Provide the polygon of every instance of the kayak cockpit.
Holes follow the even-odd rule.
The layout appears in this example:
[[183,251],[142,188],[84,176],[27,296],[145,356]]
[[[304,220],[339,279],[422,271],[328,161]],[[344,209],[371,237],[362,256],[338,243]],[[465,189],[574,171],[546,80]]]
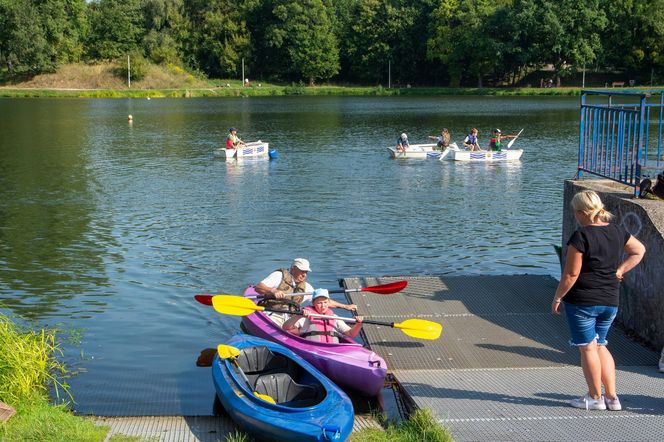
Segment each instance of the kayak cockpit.
[[290,407],[311,407],[321,402],[326,395],[324,386],[293,360],[281,354],[271,351],[267,346],[255,346],[243,349],[237,359],[240,369],[243,370],[249,382],[257,393],[272,397],[277,404]]

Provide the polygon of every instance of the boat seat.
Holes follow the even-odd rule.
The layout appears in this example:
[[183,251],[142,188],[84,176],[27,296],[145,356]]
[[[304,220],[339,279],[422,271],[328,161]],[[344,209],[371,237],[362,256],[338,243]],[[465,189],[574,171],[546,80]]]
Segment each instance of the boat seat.
[[255,391],[261,394],[265,394],[270,396],[279,404],[291,407],[307,407],[319,403],[322,398],[322,394],[321,387],[310,385],[298,384],[286,373],[274,373],[259,376],[256,380],[255,387]]
[[267,346],[256,346],[243,349],[237,359],[241,368],[252,381],[259,376],[274,373],[286,373],[297,379],[299,371],[299,366],[293,361],[283,355],[273,353]]

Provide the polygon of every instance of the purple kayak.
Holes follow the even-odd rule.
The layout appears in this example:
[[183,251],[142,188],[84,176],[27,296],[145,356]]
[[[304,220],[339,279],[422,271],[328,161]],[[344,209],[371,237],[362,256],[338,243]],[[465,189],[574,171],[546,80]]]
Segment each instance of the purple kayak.
[[[387,369],[384,359],[374,352],[348,337],[340,337],[340,343],[327,343],[308,340],[284,331],[263,312],[259,311],[243,317],[242,323],[248,333],[280,344],[290,349],[310,363],[338,385],[351,388],[369,396],[376,396],[383,387]],[[256,295],[253,287],[249,287],[244,294],[249,295]]]

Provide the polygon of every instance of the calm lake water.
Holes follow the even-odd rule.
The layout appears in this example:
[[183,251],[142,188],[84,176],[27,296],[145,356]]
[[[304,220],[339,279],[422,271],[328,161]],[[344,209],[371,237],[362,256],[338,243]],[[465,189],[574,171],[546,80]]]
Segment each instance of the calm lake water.
[[[578,144],[578,97],[281,97],[222,99],[0,99],[0,300],[8,313],[63,330],[65,361],[78,374],[70,379],[77,412],[113,415],[211,415],[214,392],[209,369],[195,366],[200,349],[215,346],[239,330],[239,317],[220,315],[193,300],[195,293],[236,293],[299,256],[310,258],[312,285],[333,288],[342,277],[392,275],[560,274],[552,244],[560,244],[563,181],[575,175]],[[424,142],[443,127],[449,127],[453,141],[460,143],[470,127],[478,127],[483,146],[494,126],[510,134],[526,128],[514,145],[525,150],[521,161],[510,164],[459,164],[429,160],[391,160],[386,149],[403,130],[408,132],[411,143]],[[243,140],[267,140],[279,153],[278,160],[240,163],[213,157],[212,150],[221,145],[230,126],[236,126]]]

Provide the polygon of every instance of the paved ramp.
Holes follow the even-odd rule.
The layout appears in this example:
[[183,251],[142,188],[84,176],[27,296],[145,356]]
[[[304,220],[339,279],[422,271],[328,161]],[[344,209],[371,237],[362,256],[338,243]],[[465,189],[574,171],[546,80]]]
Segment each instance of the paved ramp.
[[432,409],[443,424],[451,429],[457,440],[478,441],[552,440],[569,441],[587,440],[640,441],[664,440],[664,376],[657,371],[658,354],[639,345],[614,328],[607,337],[618,368],[618,389],[624,409],[620,412],[579,410],[568,406],[567,401],[586,392],[577,350],[569,347],[565,318],[548,313],[557,282],[549,276],[517,275],[507,276],[347,278],[342,283],[348,288],[381,284],[401,279],[409,280],[408,288],[398,294],[384,295],[362,292],[350,296],[362,314],[375,319],[398,322],[415,317],[439,322],[444,326],[441,338],[435,341],[416,340],[393,328],[366,326],[364,331],[371,347],[385,358],[389,368],[415,407]]

